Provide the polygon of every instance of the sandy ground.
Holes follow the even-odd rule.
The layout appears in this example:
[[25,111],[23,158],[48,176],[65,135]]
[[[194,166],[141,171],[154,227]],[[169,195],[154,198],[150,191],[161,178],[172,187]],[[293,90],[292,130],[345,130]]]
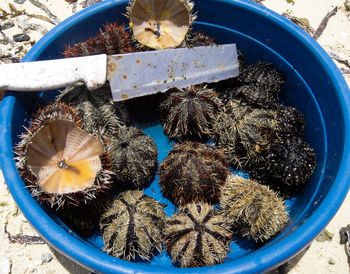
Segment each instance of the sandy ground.
[[[6,231],[13,235],[22,234],[32,236],[37,236],[23,216],[18,210],[7,189],[0,173],[0,274],[17,273],[70,273],[77,274],[90,272],[65,258],[34,237],[34,244],[28,244],[12,243]],[[0,0],[0,8],[9,12],[8,4],[12,3],[18,10],[25,10],[29,13],[45,16],[51,23],[35,18],[29,18],[25,16],[18,16],[6,25],[15,25],[7,29],[3,28],[5,20],[0,21],[1,28],[0,35],[0,62],[9,62],[14,57],[22,57],[35,42],[58,22],[71,15],[75,10],[79,10],[88,5],[98,1],[79,0],[76,5],[71,5],[62,0],[53,0],[39,1],[31,0],[15,2],[25,2],[21,4],[17,4],[9,0]],[[264,0],[263,4],[281,14],[287,12],[291,15],[303,18],[307,18],[312,28],[317,29],[322,19],[335,7],[339,7],[336,15],[330,18],[329,22],[323,33],[317,41],[331,54],[339,59],[350,61],[350,12],[345,9],[343,0],[310,0],[306,1],[298,0],[291,1],[277,0]],[[337,214],[326,228],[333,238],[323,242],[315,240],[307,251],[296,260],[292,261],[287,267],[281,268],[276,272],[303,273],[350,273],[348,260],[343,246],[339,244],[339,230],[350,223],[350,195],[349,195]],[[29,41],[21,42],[13,42],[12,35],[25,33],[30,36]],[[340,62],[336,62],[343,71],[346,79],[350,84],[350,69]],[[39,2],[45,5],[50,11],[52,15],[35,6],[34,2]],[[350,1],[347,1],[350,8]]]

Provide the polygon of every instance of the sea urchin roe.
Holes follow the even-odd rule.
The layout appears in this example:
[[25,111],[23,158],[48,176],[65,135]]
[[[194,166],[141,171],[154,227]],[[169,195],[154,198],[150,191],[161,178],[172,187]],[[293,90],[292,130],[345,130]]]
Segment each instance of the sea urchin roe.
[[186,36],[195,17],[192,13],[193,5],[190,1],[186,0],[132,0],[127,8],[130,21],[130,28],[132,29],[134,38],[142,45],[154,49],[161,49],[178,47],[182,44]]
[[255,240],[256,241],[264,241],[268,240],[279,232],[286,224],[288,220],[288,213],[284,202],[274,191],[270,190],[267,186],[261,185],[254,181],[237,176],[233,175],[228,177],[221,193],[220,203],[224,210],[223,214],[227,215],[227,219],[231,220],[231,224],[239,231],[241,235]]
[[227,256],[229,242],[232,240],[232,233],[224,217],[216,212],[210,204],[202,203],[197,204],[191,203],[179,209],[179,212],[167,220],[164,231],[164,235],[167,249],[171,257],[173,262],[181,267],[196,267],[213,265],[218,263],[222,263]]
[[171,138],[176,138],[180,139],[194,137],[200,137],[207,136],[210,132],[214,118],[221,106],[221,102],[214,90],[210,89],[205,86],[190,86],[182,90],[174,89],[160,105],[163,126],[166,134]]
[[177,205],[183,205],[187,203],[201,201],[213,204],[217,202],[221,187],[224,183],[228,174],[228,164],[222,151],[213,147],[198,143],[192,142],[187,142],[180,144],[176,144],[174,148],[163,162],[160,168],[160,185],[162,189],[163,195]]
[[144,195],[142,191],[127,191],[120,194],[107,211],[103,215],[100,222],[100,226],[105,246],[104,250],[116,257],[131,261],[133,261],[139,258],[148,261],[152,258],[154,254],[162,250],[162,235],[165,219],[165,215],[163,206],[150,197]]

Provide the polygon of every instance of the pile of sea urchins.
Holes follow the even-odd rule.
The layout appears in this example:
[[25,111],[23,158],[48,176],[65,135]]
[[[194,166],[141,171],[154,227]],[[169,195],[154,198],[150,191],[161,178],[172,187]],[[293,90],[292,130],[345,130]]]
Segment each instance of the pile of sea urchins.
[[[158,168],[158,151],[156,143],[133,123],[127,103],[113,103],[108,83],[97,91],[90,91],[81,83],[64,88],[52,104],[40,108],[33,117],[15,150],[18,168],[33,197],[42,204],[53,209],[60,218],[74,231],[86,236],[99,229],[104,241],[104,250],[113,256],[131,261],[149,261],[157,254],[166,249],[175,265],[181,267],[195,267],[212,265],[224,262],[234,238],[245,237],[261,244],[274,237],[288,223],[289,215],[283,196],[295,193],[310,179],[316,164],[316,154],[303,138],[305,126],[303,114],[293,107],[285,106],[279,101],[279,94],[285,81],[281,74],[271,63],[261,62],[250,65],[245,64],[244,57],[240,56],[240,73],[238,77],[214,84],[205,84],[170,90],[162,98],[157,106],[159,111],[158,115],[166,135],[175,143],[172,150]],[[214,39],[191,29],[195,17],[192,3],[187,0],[132,0],[127,7],[130,31],[116,23],[106,24],[96,36],[74,45],[66,45],[65,58],[97,54],[117,54],[148,50],[161,50],[167,48],[205,46],[215,45]],[[177,206],[177,213],[167,218],[163,205],[143,192],[159,173],[159,185],[164,197]],[[244,169],[250,176],[250,180],[236,175],[231,168]]]

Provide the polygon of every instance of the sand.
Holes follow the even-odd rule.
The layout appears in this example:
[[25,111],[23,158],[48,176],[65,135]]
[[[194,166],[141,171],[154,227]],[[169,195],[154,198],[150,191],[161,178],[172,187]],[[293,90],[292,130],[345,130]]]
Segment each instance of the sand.
[[[47,245],[42,243],[28,244],[12,243],[5,231],[5,227],[12,236],[21,233],[35,237],[35,232],[17,208],[6,187],[0,173],[0,241],[1,245],[0,254],[0,274],[17,273],[55,273],[60,274],[71,273],[75,274],[90,273],[56,252]],[[318,40],[325,50],[342,59],[350,61],[350,12],[346,11],[344,5],[344,0],[297,0],[292,1],[276,0],[266,0],[262,3],[278,13],[288,12],[294,16],[307,18],[312,28],[316,30],[325,15],[335,7],[339,7],[336,15],[331,18],[324,32]],[[327,231],[334,235],[331,240],[320,242],[315,240],[307,251],[296,260],[292,261],[284,271],[280,268],[278,272],[301,273],[350,273],[347,257],[343,246],[339,244],[339,230],[350,223],[350,194],[340,209],[327,227]],[[15,34],[25,32],[30,36],[30,40],[26,42],[14,43],[10,41],[7,45],[0,44],[0,62],[10,62],[11,57],[22,57],[31,46],[55,24],[33,18],[29,19],[25,16],[20,16],[12,20],[15,26],[2,31],[6,36],[11,38]],[[74,9],[78,10],[82,9],[84,2],[90,3],[94,1],[78,1],[76,5],[71,5],[63,0],[47,0],[41,1],[56,17],[50,18],[53,22],[61,21],[72,14]],[[19,10],[25,10],[29,13],[47,16],[45,12],[33,5],[30,0],[26,0],[23,4],[12,4]],[[343,71],[346,79],[350,84],[350,69],[341,63],[335,62]],[[0,0],[0,8],[9,11],[8,4],[14,2],[9,0]],[[0,33],[0,43],[3,38]],[[1,26],[4,21],[0,21]]]

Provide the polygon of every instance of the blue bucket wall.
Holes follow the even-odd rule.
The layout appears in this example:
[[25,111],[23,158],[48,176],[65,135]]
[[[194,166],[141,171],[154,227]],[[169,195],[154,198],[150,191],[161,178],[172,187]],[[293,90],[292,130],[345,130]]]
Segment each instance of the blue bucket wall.
[[[46,103],[53,99],[54,93],[26,94],[8,93],[1,105],[2,116],[0,121],[1,159],[1,166],[10,190],[20,208],[38,232],[63,254],[91,269],[101,272],[172,272],[176,273],[185,272],[247,273],[258,272],[275,267],[300,251],[321,231],[338,209],[348,190],[349,172],[346,167],[349,163],[349,91],[339,71],[321,48],[306,34],[285,19],[262,7],[242,0],[230,1],[199,0],[194,2],[199,17],[195,25],[195,30],[201,30],[214,37],[220,43],[235,42],[250,63],[258,61],[271,61],[285,75],[287,80],[281,96],[284,103],[296,107],[305,114],[307,125],[306,139],[316,151],[318,164],[314,175],[302,194],[288,201],[291,219],[287,228],[272,241],[260,248],[249,242],[240,240],[232,244],[232,252],[224,264],[200,269],[177,269],[172,266],[169,257],[164,253],[155,258],[150,264],[126,262],[109,256],[99,250],[103,246],[100,236],[83,239],[71,232],[49,211],[44,210],[33,200],[15,168],[12,149],[32,113],[38,105]],[[126,18],[121,15],[125,12],[125,1],[105,1],[70,18],[58,26],[35,45],[25,58],[25,61],[61,58],[65,45],[81,41],[97,33],[101,26],[107,22],[127,23]],[[159,162],[163,160],[171,149],[171,143],[164,135],[159,125],[144,126],[145,132],[155,139],[159,150]],[[168,203],[167,213],[171,214],[175,208],[160,194],[157,178],[145,192],[163,202]]]

